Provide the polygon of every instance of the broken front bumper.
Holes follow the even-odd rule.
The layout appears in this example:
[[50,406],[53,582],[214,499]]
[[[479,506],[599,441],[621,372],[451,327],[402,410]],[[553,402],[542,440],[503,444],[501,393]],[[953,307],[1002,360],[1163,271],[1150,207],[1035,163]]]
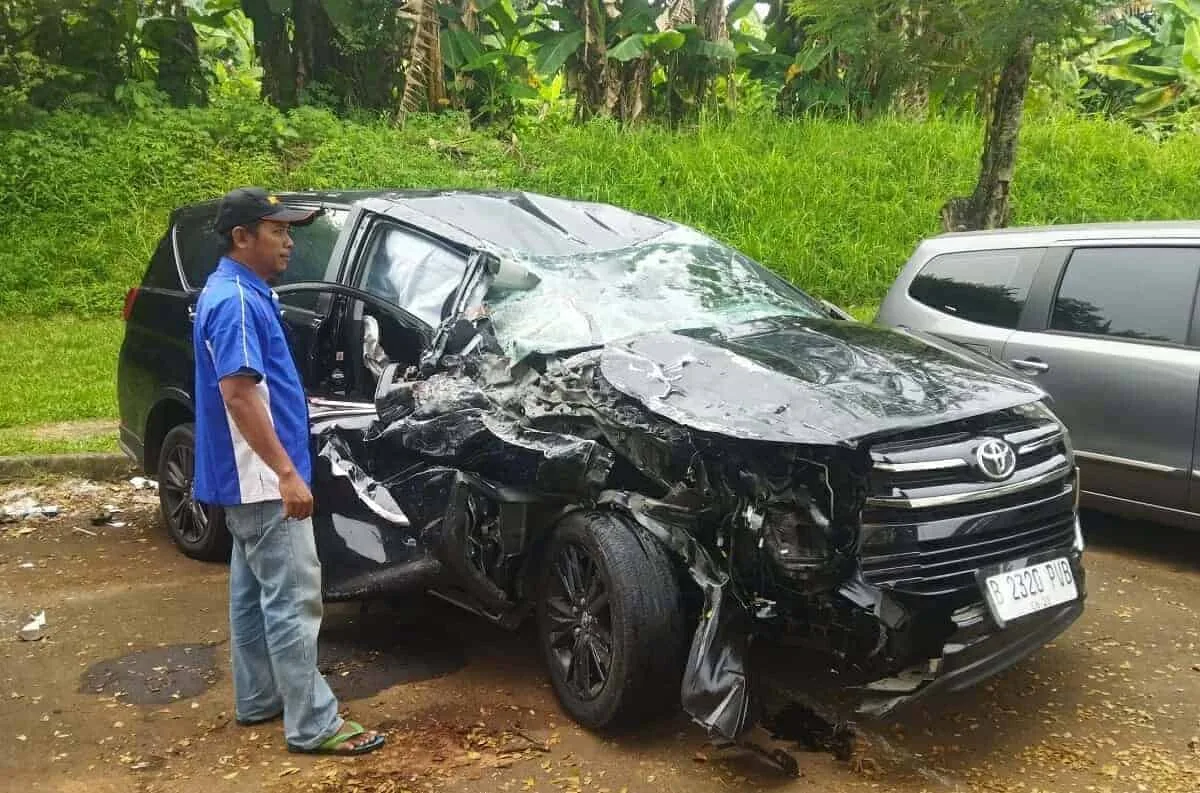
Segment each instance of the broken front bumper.
[[[996,569],[1016,570],[1058,558],[1067,558],[1078,593],[1074,599],[1005,622],[997,617],[985,601],[982,591],[985,571],[980,572],[980,596],[978,600],[954,609],[949,615],[954,629],[942,643],[939,654],[916,660],[896,673],[853,688],[860,699],[858,710],[862,714],[880,717],[888,715],[898,708],[940,692],[958,692],[978,684],[1033,654],[1064,631],[1082,614],[1087,593],[1080,538],[1075,547],[1009,560]],[[920,619],[920,614],[910,601],[903,606],[915,621]],[[881,591],[881,603],[890,597]],[[929,603],[930,608],[937,608],[936,603]]]

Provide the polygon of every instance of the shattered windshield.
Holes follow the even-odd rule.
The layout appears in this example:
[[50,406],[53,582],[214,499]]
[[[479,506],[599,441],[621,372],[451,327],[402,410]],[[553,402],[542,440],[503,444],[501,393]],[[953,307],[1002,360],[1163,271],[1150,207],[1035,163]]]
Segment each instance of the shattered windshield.
[[678,228],[632,247],[562,256],[522,257],[506,254],[485,299],[498,338],[513,361],[535,352],[547,353],[603,344],[628,336],[657,331],[709,327],[721,329],[737,323],[781,315],[812,317],[827,316],[821,304],[741,253],[693,230]]

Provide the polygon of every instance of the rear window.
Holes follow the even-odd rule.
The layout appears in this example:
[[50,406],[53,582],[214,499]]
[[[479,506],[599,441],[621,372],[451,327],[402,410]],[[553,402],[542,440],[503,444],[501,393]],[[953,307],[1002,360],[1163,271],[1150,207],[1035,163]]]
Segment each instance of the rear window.
[[1055,301],[1051,329],[1077,333],[1176,344],[1186,344],[1200,270],[1200,248],[1121,247],[1075,250],[1068,263]]
[[172,239],[169,230],[159,241],[143,279],[142,286],[177,291],[181,288],[178,271],[172,245]]
[[1038,265],[1044,253],[1043,247],[949,253],[937,256],[925,265],[910,286],[909,293],[916,300],[936,310],[964,320],[1005,328],[1016,328]]
[[[330,257],[349,213],[344,209],[328,209],[308,226],[292,227],[291,234],[294,245],[288,268],[279,278],[275,286],[300,281],[324,281]],[[215,204],[181,213],[176,232],[176,241],[183,270],[190,286],[199,290],[214,270],[223,252],[223,243],[213,227],[216,211]],[[315,301],[318,295],[306,294],[295,298],[304,301]]]
[[221,255],[221,239],[213,229],[216,211],[216,204],[187,210],[181,213],[176,225],[175,240],[181,266],[189,286],[197,289],[202,288],[209,274],[214,270]]

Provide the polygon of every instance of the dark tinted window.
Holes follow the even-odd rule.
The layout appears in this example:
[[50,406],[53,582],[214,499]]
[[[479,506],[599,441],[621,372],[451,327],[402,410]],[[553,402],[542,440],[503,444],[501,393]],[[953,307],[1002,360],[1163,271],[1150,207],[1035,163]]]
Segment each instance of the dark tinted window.
[[[287,270],[277,279],[276,286],[301,281],[324,281],[332,253],[349,214],[346,210],[327,210],[307,226],[291,228],[290,232],[294,245]],[[314,292],[305,292],[281,297],[281,301],[289,305],[316,311],[321,294]]]
[[157,245],[142,283],[143,286],[179,291],[181,288],[172,241],[172,235],[168,229]]
[[190,286],[197,289],[202,288],[209,274],[214,270],[222,252],[220,238],[212,228],[216,210],[216,204],[187,210],[180,214],[176,227],[175,240],[184,274]]
[[1200,269],[1200,249],[1178,248],[1100,248],[1076,250],[1069,260],[1054,307],[1051,325],[1055,330],[1182,344],[1186,341]]
[[962,319],[1007,328],[1015,329],[1044,248],[951,253],[937,256],[924,266],[909,288],[910,296],[937,310]]
[[[328,209],[308,226],[295,227],[290,230],[294,245],[288,268],[277,280],[276,285],[302,281],[319,281],[324,280],[333,249],[348,215],[348,211]],[[190,286],[200,289],[215,267],[223,252],[223,242],[213,228],[216,206],[212,205],[182,213],[177,226],[176,239],[183,269]],[[287,300],[292,305],[315,305],[317,295],[305,293]]]

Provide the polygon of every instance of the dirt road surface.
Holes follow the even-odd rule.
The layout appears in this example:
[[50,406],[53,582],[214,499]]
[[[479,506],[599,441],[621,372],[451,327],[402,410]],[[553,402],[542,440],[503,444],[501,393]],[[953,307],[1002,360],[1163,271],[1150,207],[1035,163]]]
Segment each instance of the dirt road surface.
[[[647,791],[998,791],[1094,793],[1198,793],[1200,777],[1200,535],[1092,516],[1086,518],[1090,596],[1085,616],[1051,646],[969,693],[917,705],[886,723],[859,721],[854,757],[844,759],[757,731],[752,738],[765,748],[792,751],[802,771],[790,778],[750,750],[716,747],[682,714],[629,734],[603,738],[577,728],[560,710],[547,683],[531,632],[509,633],[429,598],[393,607],[327,606],[320,663],[350,716],[389,733],[387,748],[363,759],[317,758],[286,753],[279,723],[244,729],[232,722],[226,611],[226,566],[189,561],[174,549],[158,522],[153,491],[135,491],[128,483],[100,484],[61,480],[0,489],[0,506],[25,499],[62,508],[58,518],[30,517],[0,527],[0,791],[364,791],[470,791],[632,793]],[[32,613],[44,610],[47,623],[41,640],[21,641],[16,634]],[[108,506],[122,509],[101,526],[93,520]]]

